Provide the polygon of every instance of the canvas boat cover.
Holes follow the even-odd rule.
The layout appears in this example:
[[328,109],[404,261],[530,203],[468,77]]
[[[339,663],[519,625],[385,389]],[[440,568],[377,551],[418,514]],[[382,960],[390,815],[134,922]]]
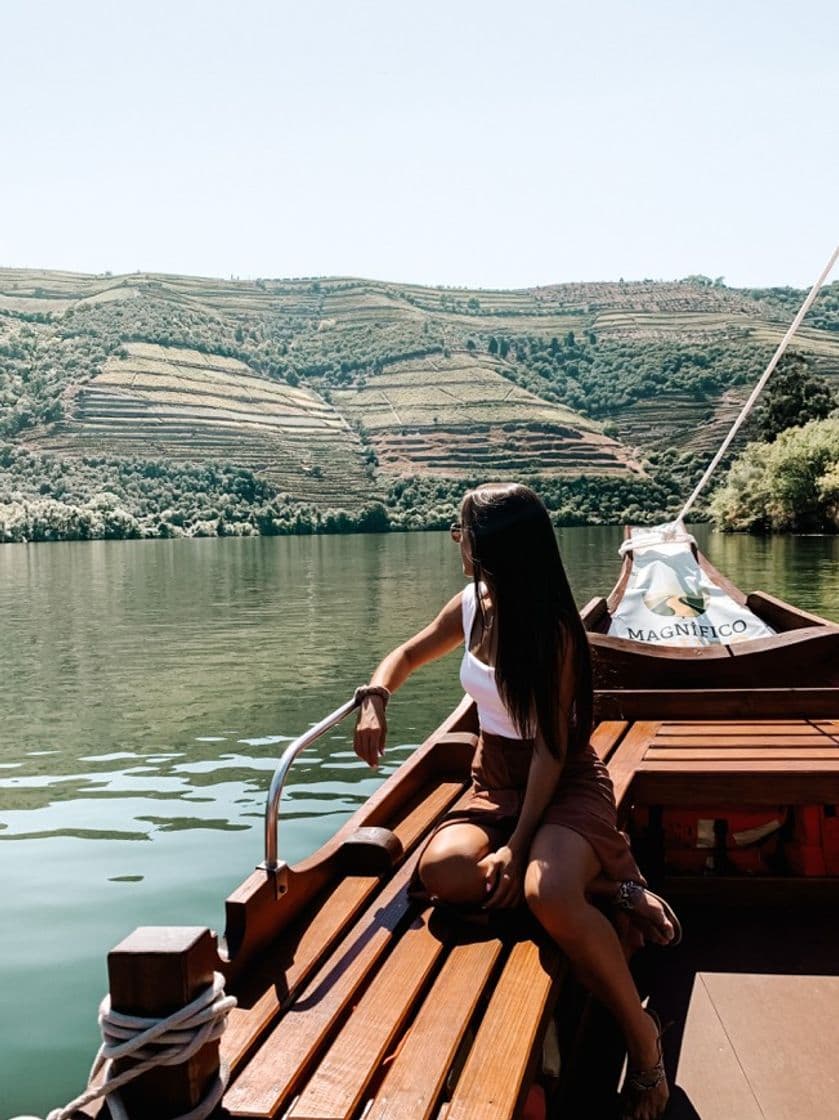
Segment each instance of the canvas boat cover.
[[651,528],[633,528],[620,550],[621,555],[632,551],[632,568],[621,602],[612,616],[609,635],[658,645],[695,646],[726,645],[770,636],[776,633],[746,607],[738,603],[723,589],[715,585],[700,566],[692,550],[695,540],[680,520]]

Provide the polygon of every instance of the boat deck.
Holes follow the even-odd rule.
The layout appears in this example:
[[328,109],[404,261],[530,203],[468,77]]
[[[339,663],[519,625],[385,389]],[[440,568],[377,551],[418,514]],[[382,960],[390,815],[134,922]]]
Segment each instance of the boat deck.
[[[839,916],[839,902],[804,908],[780,906],[683,905],[678,909],[684,926],[684,942],[674,950],[652,950],[636,957],[632,965],[641,991],[665,1023],[664,1056],[672,1094],[667,1120],[801,1120],[802,1116],[833,1120],[839,1116],[839,962],[834,934]],[[555,1116],[617,1120],[620,1113],[617,1090],[623,1058],[621,1040],[606,1012],[592,1007],[583,1044],[585,1049],[572,1072]]]
[[[288,893],[278,899],[267,873],[258,870],[228,899],[228,986],[239,1000],[222,1041],[222,1055],[233,1071],[224,1099],[224,1116],[312,1120],[511,1120],[525,1116],[615,1116],[621,1046],[603,1013],[578,988],[561,954],[523,909],[479,926],[416,900],[409,891],[425,838],[465,791],[475,738],[465,706],[405,764],[319,854],[288,872]],[[662,888],[679,908],[687,935],[677,950],[643,952],[633,964],[664,1021],[673,1020],[666,1047],[675,1094],[672,1116],[720,1120],[839,1115],[834,1054],[839,1051],[839,958],[833,949],[839,878],[699,877],[664,878]],[[670,719],[604,720],[596,728],[592,742],[610,770],[620,811],[627,815],[630,806],[839,803],[839,721],[824,719]],[[209,944],[203,973],[221,966],[210,933],[201,930]]]

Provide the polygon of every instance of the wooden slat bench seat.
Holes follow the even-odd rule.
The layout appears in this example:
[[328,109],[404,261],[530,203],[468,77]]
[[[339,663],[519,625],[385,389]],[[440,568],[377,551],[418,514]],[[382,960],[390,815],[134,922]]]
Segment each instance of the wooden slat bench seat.
[[496,1120],[500,1117],[512,1117],[523,1093],[527,1073],[534,1060],[541,1029],[558,993],[559,983],[564,974],[564,961],[556,946],[546,941],[541,947],[533,941],[523,941],[514,946],[494,992],[450,1104],[442,1113],[441,1120]]
[[[240,1066],[255,1043],[310,975],[324,955],[376,894],[382,884],[377,876],[347,876],[328,890],[320,905],[305,915],[296,928],[283,938],[275,953],[267,955],[259,967],[252,969],[246,985],[253,995],[231,1013],[222,1045],[222,1055],[234,1071]],[[439,784],[394,826],[393,831],[407,852],[413,852],[440,817],[463,791],[463,782],[445,781]],[[410,858],[391,884],[391,892],[397,892],[410,880],[416,862]],[[374,909],[383,904],[380,898]]]
[[[410,855],[386,882],[370,886],[369,877],[339,882],[323,909],[324,933],[316,933],[320,918],[307,928],[293,947],[277,946],[280,973],[251,1006],[238,1011],[224,1048],[235,1072],[223,1102],[230,1117],[282,1117],[291,1120],[351,1120],[364,1109],[369,1120],[424,1120],[447,1114],[450,1120],[511,1120],[533,1076],[547,1020],[565,977],[561,954],[526,913],[498,916],[485,926],[473,926],[447,914],[424,909],[408,893],[422,846],[418,836]],[[592,738],[596,751],[605,760],[613,754],[628,728],[624,720],[600,724]],[[429,834],[436,818],[427,813],[424,836]],[[450,790],[439,797],[451,804]]]
[[839,802],[839,740],[834,722],[801,720],[789,720],[633,722],[609,762],[619,804],[629,797],[630,788],[633,799],[650,804],[698,804],[698,799],[714,805],[768,804],[797,804]]

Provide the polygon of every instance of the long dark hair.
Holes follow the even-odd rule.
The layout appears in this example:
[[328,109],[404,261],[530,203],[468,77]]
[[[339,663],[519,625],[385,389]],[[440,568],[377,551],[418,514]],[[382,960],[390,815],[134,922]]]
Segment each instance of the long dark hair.
[[[468,492],[461,503],[461,524],[469,544],[473,562],[476,599],[485,625],[479,583],[484,580],[492,594],[498,631],[495,659],[495,677],[499,692],[519,732],[525,738],[534,736],[534,720],[552,754],[558,758],[586,747],[591,733],[593,700],[591,662],[588,641],[573,598],[547,510],[533,490],[520,484],[490,483]],[[563,713],[560,704],[560,677],[564,660],[572,658],[574,688],[570,711]],[[563,725],[567,719],[567,739],[563,742]]]

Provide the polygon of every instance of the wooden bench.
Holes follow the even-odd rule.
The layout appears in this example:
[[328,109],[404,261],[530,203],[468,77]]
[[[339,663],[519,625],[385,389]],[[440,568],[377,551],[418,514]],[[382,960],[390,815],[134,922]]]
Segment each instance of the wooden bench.
[[[423,1120],[510,1120],[517,1115],[539,1069],[544,1035],[568,972],[562,954],[524,910],[495,917],[485,926],[474,926],[413,899],[408,892],[424,842],[443,813],[458,801],[466,786],[465,773],[460,780],[432,781],[396,813],[388,826],[399,840],[401,853],[392,872],[381,875],[345,873],[301,909],[294,923],[279,933],[234,980],[231,988],[241,1003],[231,1015],[220,1049],[233,1074],[222,1104],[230,1117],[280,1117],[291,1120]],[[624,721],[600,724],[592,740],[601,756],[608,759],[628,729]]]
[[[644,803],[680,805],[705,803],[710,805],[839,803],[839,723],[826,719],[718,720],[675,720],[633,723],[611,764],[625,782],[631,782],[633,797]],[[625,796],[626,790],[622,785],[619,796]]]
[[[822,717],[810,719],[777,717],[763,720],[749,717],[738,719],[678,719],[633,722],[609,762],[620,810],[630,806],[733,809],[741,807],[839,804],[839,720]],[[839,896],[839,880],[834,877],[799,877],[788,875],[664,875],[663,850],[652,861],[659,866],[658,888],[673,900],[705,899],[729,905],[767,901],[817,902]]]

